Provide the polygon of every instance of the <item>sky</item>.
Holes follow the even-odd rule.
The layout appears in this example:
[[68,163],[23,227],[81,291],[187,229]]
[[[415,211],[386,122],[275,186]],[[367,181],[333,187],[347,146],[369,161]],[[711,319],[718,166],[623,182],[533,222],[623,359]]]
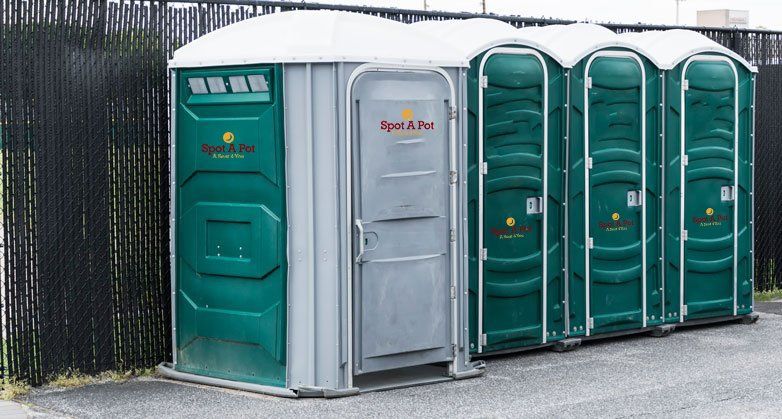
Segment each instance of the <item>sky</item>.
[[[487,12],[498,14],[509,14],[533,17],[543,17],[596,22],[632,23],[642,23],[676,25],[676,0],[486,0]],[[782,0],[683,0],[680,4],[680,24],[685,25],[695,25],[697,10],[726,9],[749,10],[749,27],[782,30]],[[423,9],[424,0],[311,0],[320,3],[361,5],[418,9]],[[481,12],[481,0],[426,0],[429,10],[441,10],[457,12]]]

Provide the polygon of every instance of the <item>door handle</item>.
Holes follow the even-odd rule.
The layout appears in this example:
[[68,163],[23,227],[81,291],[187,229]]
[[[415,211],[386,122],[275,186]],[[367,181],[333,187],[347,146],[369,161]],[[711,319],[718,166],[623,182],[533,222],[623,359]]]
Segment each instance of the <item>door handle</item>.
[[527,198],[527,202],[526,209],[527,214],[541,214],[543,211],[543,197],[531,197]]
[[627,192],[627,203],[628,207],[640,206],[643,205],[643,196],[641,190],[632,190]]
[[356,257],[356,263],[362,263],[362,256],[364,255],[365,249],[364,227],[361,219],[355,219],[355,225],[357,229],[358,233],[358,243],[359,243],[358,247],[359,251]]
[[733,186],[722,186],[721,189],[721,201],[725,202],[726,201],[734,201],[735,199],[735,187]]

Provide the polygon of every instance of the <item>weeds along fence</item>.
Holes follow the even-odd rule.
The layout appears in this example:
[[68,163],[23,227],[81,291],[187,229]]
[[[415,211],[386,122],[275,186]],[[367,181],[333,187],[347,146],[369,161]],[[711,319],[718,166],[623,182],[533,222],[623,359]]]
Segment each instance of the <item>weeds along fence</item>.
[[[294,9],[329,9],[354,11],[406,22],[430,19],[468,18],[476,15],[390,9],[260,1],[189,2],[82,0],[0,0],[0,178],[2,186],[0,237],[0,318],[2,325],[0,377],[22,379],[36,385],[69,368],[87,373],[148,367],[170,358],[170,280],[168,266],[169,216],[168,87],[166,62],[176,48],[210,31],[250,17]],[[782,258],[782,163],[779,158],[782,144],[782,33],[742,30],[698,29],[760,67],[757,92],[756,223],[756,288],[763,291],[782,285],[780,262]],[[517,17],[492,16],[520,26],[569,22]],[[610,24],[616,31],[635,31],[665,28]]]

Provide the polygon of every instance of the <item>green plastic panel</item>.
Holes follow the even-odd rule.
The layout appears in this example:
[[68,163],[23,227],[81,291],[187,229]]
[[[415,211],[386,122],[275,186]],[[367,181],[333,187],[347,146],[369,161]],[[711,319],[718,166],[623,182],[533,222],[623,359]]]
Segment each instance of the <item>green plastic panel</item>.
[[[666,321],[675,321],[734,315],[734,276],[736,299],[736,315],[752,312],[752,171],[753,77],[743,66],[734,62],[735,72],[729,61],[696,60],[687,67],[685,76],[689,84],[684,96],[684,110],[681,104],[681,79],[684,63],[668,73],[666,80],[667,103],[666,172]],[[687,166],[681,166],[681,117],[684,113],[684,148],[688,158]],[[684,247],[684,275],[681,283],[681,229],[686,229],[689,234]],[[738,182],[734,200],[723,200],[722,187],[732,185]],[[682,189],[679,178],[684,167],[684,225],[680,223],[681,212],[680,197]],[[681,315],[682,304],[687,306],[686,316]],[[733,145],[738,128],[738,149]],[[683,287],[684,301],[680,300]],[[734,262],[734,245],[737,256]],[[738,94],[738,110],[735,105]]]
[[[488,86],[484,89],[484,156],[488,169],[484,179],[484,226],[483,239],[489,257],[484,263],[483,332],[487,335],[483,353],[539,344],[543,342],[543,305],[547,306],[547,341],[563,339],[565,334],[564,320],[563,233],[564,224],[563,139],[565,93],[564,74],[556,62],[544,56],[548,77],[548,166],[543,162],[544,68],[533,54],[492,54],[485,63],[484,73],[488,78]],[[471,351],[476,352],[478,344],[478,190],[477,186],[479,165],[477,120],[479,84],[478,70],[483,54],[473,60],[469,76],[468,105],[469,113],[469,207],[470,337]],[[548,177],[548,249],[543,250],[543,214],[527,214],[527,198],[543,197],[543,174]],[[543,257],[548,257],[547,303],[543,301]]]
[[[177,370],[232,380],[285,387],[285,298],[286,294],[284,156],[280,70],[271,66],[206,70],[186,70],[178,72],[176,130],[176,302]],[[268,84],[266,91],[253,92],[243,88],[237,80],[249,75],[262,75]],[[211,79],[213,93],[194,93],[188,79]],[[238,91],[232,91],[231,76]],[[224,92],[218,87],[221,82],[225,87]]]
[[[593,85],[589,92],[589,148],[594,168],[587,171],[585,156],[585,106],[584,97],[586,58],[569,72],[570,92],[568,154],[569,175],[568,179],[569,313],[569,336],[586,335],[587,323],[587,271],[586,256],[589,251],[589,311],[594,323],[591,335],[643,327],[644,319],[648,327],[662,322],[662,301],[661,180],[662,143],[661,139],[661,72],[642,56],[642,68],[633,57],[600,56],[594,59],[589,70]],[[585,223],[585,187],[587,172],[590,189],[590,211],[589,228],[594,248],[587,250]],[[642,203],[646,208],[646,219],[642,220],[642,206],[628,206],[629,191],[641,191]],[[646,173],[642,172],[642,117],[646,124]],[[646,266],[642,262],[642,241],[646,239]],[[641,107],[641,89],[645,85],[646,100]],[[642,234],[642,222],[646,222],[646,238]],[[644,269],[646,273],[646,289],[642,288]],[[646,189],[642,191],[642,180],[645,175]],[[645,298],[646,318],[642,315]]]

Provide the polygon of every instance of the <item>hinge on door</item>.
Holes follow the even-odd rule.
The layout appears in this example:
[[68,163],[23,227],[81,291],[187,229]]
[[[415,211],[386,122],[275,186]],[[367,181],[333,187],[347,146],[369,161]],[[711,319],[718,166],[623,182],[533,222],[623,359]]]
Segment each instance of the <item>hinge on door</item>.
[[590,329],[594,329],[594,318],[592,317],[590,317],[587,322],[587,328]]
[[687,241],[688,239],[688,230],[684,229],[683,229],[681,233],[681,237],[682,241]]
[[688,156],[687,154],[683,154],[681,158],[681,162],[683,166],[687,166],[688,164]]
[[450,171],[449,174],[449,181],[452,185],[457,183],[458,179],[458,175],[456,171]]
[[592,78],[591,77],[587,77],[586,80],[586,88],[588,89],[592,88],[593,84],[592,82]]
[[479,83],[481,88],[487,88],[488,86],[488,77],[484,75],[480,77],[480,83]]
[[486,162],[482,162],[480,166],[480,172],[483,176],[484,175],[488,174],[488,163]]
[[487,248],[483,248],[480,252],[480,259],[484,261],[486,261],[488,258],[488,252]]
[[456,240],[456,233],[455,229],[451,228],[449,234],[449,241],[451,242],[455,242]]
[[685,80],[682,80],[682,89],[684,90],[688,90],[689,88],[689,81],[687,79],[683,79]]
[[681,308],[681,315],[683,316],[687,316],[688,314],[688,306],[686,305],[682,305]]
[[452,344],[452,353],[454,358],[457,358],[458,356],[458,348],[456,344]]
[[449,108],[449,112],[448,114],[449,120],[453,120],[456,119],[457,115],[457,111],[456,107],[451,107]]
[[592,157],[588,157],[586,163],[586,167],[588,170],[593,168],[593,161]]
[[486,346],[487,344],[487,334],[483,333],[485,334],[481,334],[480,339],[479,345],[482,346]]
[[450,297],[451,299],[455,299],[456,297],[456,288],[455,286],[451,286],[450,289]]
[[593,249],[594,247],[594,240],[591,236],[590,238],[589,236],[587,246],[588,244],[588,249]]

